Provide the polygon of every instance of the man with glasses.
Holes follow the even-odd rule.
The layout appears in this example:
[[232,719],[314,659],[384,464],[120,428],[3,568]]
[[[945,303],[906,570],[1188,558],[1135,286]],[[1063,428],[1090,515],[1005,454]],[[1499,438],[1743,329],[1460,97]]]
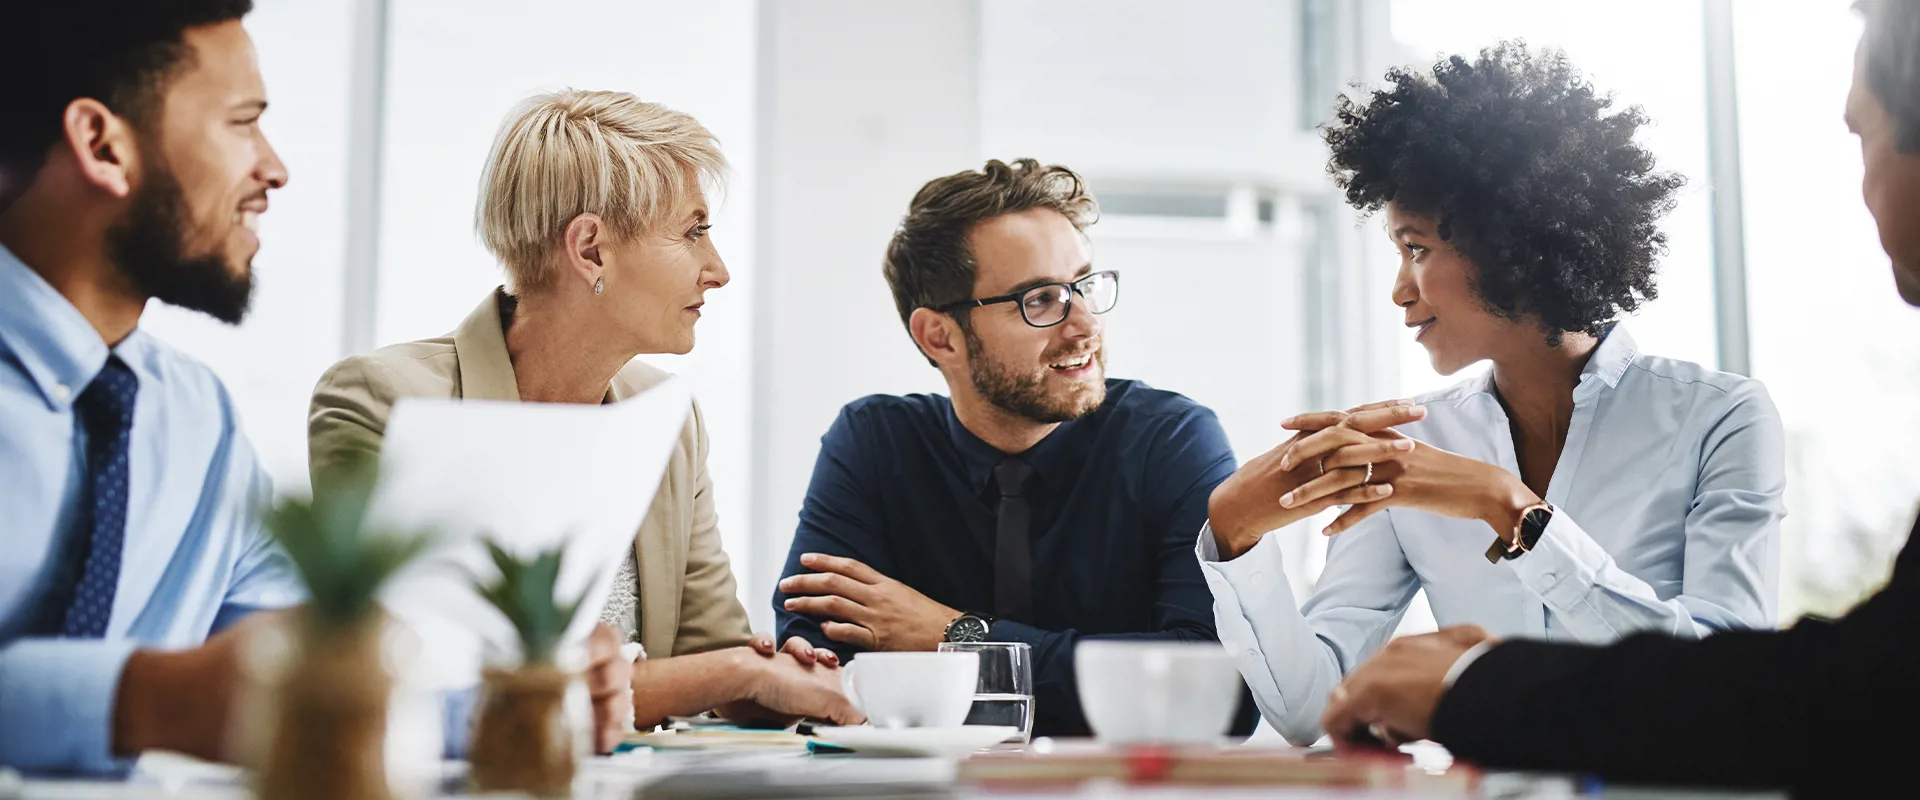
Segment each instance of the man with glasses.
[[[1206,520],[1208,495],[1235,469],[1235,458],[1212,412],[1182,396],[1132,381],[1106,379],[1102,318],[1118,301],[1119,273],[1094,268],[1084,230],[1097,218],[1097,206],[1075,172],[1025,159],[940,178],[921,188],[889,246],[883,268],[902,318],[918,350],[943,374],[952,395],[872,396],[848,405],[825,436],[775,603],[783,638],[800,635],[847,658],[866,650],[927,651],[946,641],[1021,642],[1032,647],[1035,692],[1034,735],[1073,735],[1087,731],[1075,689],[1072,651],[1082,637],[1216,641],[1210,597],[1191,551],[1191,532]],[[1245,702],[1235,730],[1250,731],[1256,716]]]

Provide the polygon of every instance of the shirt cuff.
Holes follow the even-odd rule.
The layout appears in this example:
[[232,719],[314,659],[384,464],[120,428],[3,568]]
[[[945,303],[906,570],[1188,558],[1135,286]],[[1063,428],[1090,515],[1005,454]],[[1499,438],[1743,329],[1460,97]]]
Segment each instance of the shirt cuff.
[[1601,547],[1563,510],[1557,510],[1533,549],[1516,558],[1501,562],[1510,566],[1523,583],[1556,611],[1566,611],[1581,605],[1596,582],[1598,576],[1611,562],[1611,556]]
[[1202,526],[1196,545],[1196,554],[1202,563],[1217,563],[1221,561],[1215,536],[1211,529],[1210,520]]
[[448,691],[441,696],[441,710],[444,735],[443,744],[443,758],[451,760],[465,759],[472,725],[472,715],[478,700],[479,688],[469,687]]
[[1498,643],[1498,640],[1488,639],[1474,645],[1459,656],[1454,663],[1444,675],[1442,684],[1444,689],[1451,689],[1459,677],[1479,658]]
[[113,755],[113,719],[119,681],[126,662],[139,646],[131,640],[24,639],[0,649],[0,764],[32,772],[125,773],[133,762]]
[[[1221,561],[1210,527],[1205,526],[1194,548],[1205,578],[1217,602],[1224,596],[1237,597],[1241,607],[1264,608],[1271,602],[1275,588],[1284,588],[1286,599],[1293,600],[1292,592],[1286,581],[1283,554],[1273,535],[1265,536],[1250,549],[1235,559]],[[1217,581],[1229,585],[1225,587],[1215,585]],[[1232,594],[1223,594],[1223,589],[1228,589]]]
[[988,641],[999,642],[1025,643],[1033,648],[1038,649],[1050,632],[1038,628],[1027,624],[1011,620],[996,620],[989,629]]

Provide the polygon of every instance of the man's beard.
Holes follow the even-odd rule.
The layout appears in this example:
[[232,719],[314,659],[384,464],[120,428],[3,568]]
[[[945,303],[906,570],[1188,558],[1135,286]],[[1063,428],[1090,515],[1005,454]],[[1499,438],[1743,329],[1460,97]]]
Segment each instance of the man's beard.
[[[975,390],[989,403],[1005,411],[1036,422],[1049,423],[1067,422],[1089,415],[1100,407],[1105,397],[1104,381],[1095,384],[1090,395],[1075,394],[1065,397],[1056,397],[1049,394],[1045,386],[1046,373],[1026,371],[995,361],[989,350],[970,327],[963,332],[969,351],[969,376]],[[1093,355],[1103,378],[1105,374],[1105,347],[1099,347]]]
[[175,306],[200,311],[229,324],[238,324],[247,314],[253,290],[251,268],[234,275],[220,249],[204,254],[187,254],[185,238],[190,215],[180,182],[159,158],[148,157],[146,162],[152,165],[140,186],[134,190],[126,218],[107,232],[107,256],[138,292]]

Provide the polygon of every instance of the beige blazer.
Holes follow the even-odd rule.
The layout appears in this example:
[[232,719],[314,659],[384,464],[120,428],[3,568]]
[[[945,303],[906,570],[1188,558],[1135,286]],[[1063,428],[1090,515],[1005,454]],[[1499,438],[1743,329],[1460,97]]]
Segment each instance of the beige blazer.
[[[679,655],[745,644],[752,632],[721,544],[707,464],[708,439],[697,402],[649,511],[637,533],[633,547],[638,567],[639,640],[651,656]],[[384,347],[372,353],[350,357],[329,368],[315,387],[309,418],[310,467],[315,477],[378,453],[391,407],[399,397],[459,398],[519,401],[517,385],[500,323],[499,292],[489,295],[451,335]],[[668,373],[636,361],[621,369],[610,383],[608,399],[615,402],[640,393],[666,379]]]

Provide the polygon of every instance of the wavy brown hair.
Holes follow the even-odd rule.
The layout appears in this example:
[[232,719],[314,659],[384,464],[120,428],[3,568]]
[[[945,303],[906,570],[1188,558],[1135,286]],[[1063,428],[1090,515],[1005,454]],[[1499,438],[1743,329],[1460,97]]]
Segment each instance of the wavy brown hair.
[[[1052,209],[1066,217],[1081,232],[1098,220],[1099,209],[1081,176],[1064,166],[1042,164],[1028,157],[1008,163],[991,159],[981,170],[960,172],[927,182],[918,192],[887,247],[882,269],[904,325],[916,309],[940,307],[971,298],[977,275],[977,267],[967,237],[978,224],[1000,216],[1038,208]],[[964,330],[969,322],[964,310],[954,316]]]

